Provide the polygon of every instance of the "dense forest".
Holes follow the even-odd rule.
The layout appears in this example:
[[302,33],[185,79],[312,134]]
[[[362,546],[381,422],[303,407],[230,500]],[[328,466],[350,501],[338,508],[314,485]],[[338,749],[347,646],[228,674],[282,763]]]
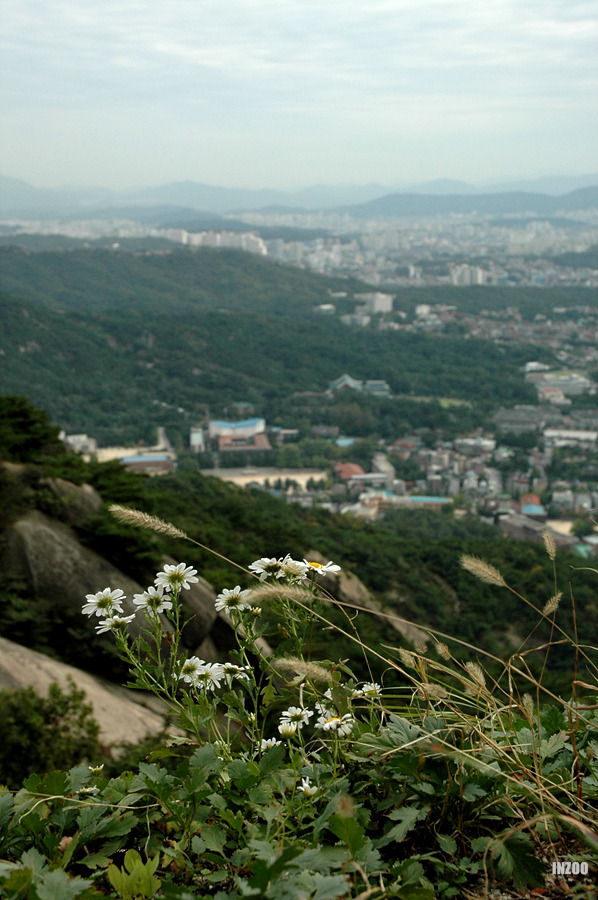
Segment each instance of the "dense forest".
[[[464,337],[348,328],[335,316],[323,316],[314,309],[341,288],[346,297],[335,298],[339,313],[354,306],[353,294],[368,287],[340,279],[328,279],[239,252],[207,250],[158,253],[91,250],[33,253],[10,247],[0,250],[5,292],[0,298],[0,355],[3,369],[2,392],[23,394],[50,413],[69,432],[87,432],[103,443],[153,442],[157,425],[164,425],[180,450],[187,446],[189,429],[209,408],[212,416],[222,416],[233,401],[248,401],[269,423],[306,429],[313,424],[333,424],[352,436],[393,439],[418,426],[435,430],[449,438],[485,424],[500,406],[534,401],[535,392],[524,380],[522,366],[530,357],[552,362],[552,352],[536,347],[502,347]],[[578,290],[486,289],[400,291],[394,304],[410,314],[417,302],[453,302],[466,312],[516,305],[530,317],[539,309],[582,303],[587,294]],[[329,382],[345,372],[359,379],[385,379],[395,396],[390,401],[356,395],[324,397]],[[447,409],[439,397],[462,401]]]

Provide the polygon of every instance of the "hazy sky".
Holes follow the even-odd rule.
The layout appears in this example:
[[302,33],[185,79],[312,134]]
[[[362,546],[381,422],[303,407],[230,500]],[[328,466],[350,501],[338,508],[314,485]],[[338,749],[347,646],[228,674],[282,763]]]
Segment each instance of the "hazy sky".
[[595,0],[40,0],[1,0],[2,25],[0,172],[41,186],[90,185],[125,187],[187,179],[230,186],[294,188],[314,183],[405,183],[443,177],[477,181],[596,171],[598,156],[598,5]]

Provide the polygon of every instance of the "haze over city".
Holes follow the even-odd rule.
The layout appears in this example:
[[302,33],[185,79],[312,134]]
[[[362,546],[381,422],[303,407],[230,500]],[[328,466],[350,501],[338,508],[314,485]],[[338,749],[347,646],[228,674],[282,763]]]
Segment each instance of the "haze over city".
[[443,177],[481,185],[553,175],[575,176],[594,171],[598,134],[596,110],[598,13],[595,4],[580,0],[500,0],[488,5],[469,0],[369,0],[278,2],[274,0],[173,0],[168,5],[139,0],[99,0],[93,6],[62,0],[42,5],[31,0],[5,0],[4,18],[0,172],[39,186],[100,185],[116,189],[185,179],[226,186],[296,188],[316,183],[407,185]]

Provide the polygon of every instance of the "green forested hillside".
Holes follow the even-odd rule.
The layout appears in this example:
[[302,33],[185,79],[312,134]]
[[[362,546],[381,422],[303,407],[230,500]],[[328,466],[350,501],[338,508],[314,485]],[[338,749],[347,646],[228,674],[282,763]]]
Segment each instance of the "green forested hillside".
[[[46,305],[56,309],[85,311],[114,309],[158,313],[221,310],[255,313],[266,316],[310,317],[314,306],[330,300],[328,290],[368,289],[364,284],[320,276],[294,268],[281,266],[255,255],[238,251],[204,248],[194,251],[182,249],[154,252],[93,249],[34,253],[13,246],[0,248],[0,266],[3,290],[25,300]],[[352,301],[345,300],[348,310]]]
[[[228,403],[241,399],[251,401],[262,416],[288,424],[308,416],[311,423],[333,421],[349,433],[392,436],[400,429],[436,422],[467,432],[502,404],[533,400],[533,390],[525,383],[521,368],[531,351],[524,347],[505,349],[483,342],[346,328],[335,319],[276,317],[254,314],[170,309],[165,300],[163,310],[126,308],[88,311],[60,311],[23,302],[5,295],[0,300],[0,347],[3,375],[0,391],[25,395],[52,415],[69,432],[90,432],[103,442],[152,440],[156,424],[166,425],[186,445],[189,425],[195,421],[203,404],[209,404],[212,414],[220,414]],[[396,394],[452,397],[468,401],[473,406],[447,412],[425,405],[391,400],[365,402],[358,394],[312,404],[308,414],[293,397],[294,392],[324,391],[330,381],[346,371],[361,379],[384,378]]]

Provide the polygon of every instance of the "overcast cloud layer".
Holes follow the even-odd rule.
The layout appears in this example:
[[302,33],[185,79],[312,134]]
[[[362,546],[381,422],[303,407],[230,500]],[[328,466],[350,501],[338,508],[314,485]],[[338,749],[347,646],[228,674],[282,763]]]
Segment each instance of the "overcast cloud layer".
[[1,103],[2,143],[0,171],[39,185],[92,184],[120,187],[187,179],[231,186],[294,187],[318,182],[395,184],[444,177],[473,181],[595,171],[598,154],[598,9],[595,0],[314,0],[86,0],[3,0]]

